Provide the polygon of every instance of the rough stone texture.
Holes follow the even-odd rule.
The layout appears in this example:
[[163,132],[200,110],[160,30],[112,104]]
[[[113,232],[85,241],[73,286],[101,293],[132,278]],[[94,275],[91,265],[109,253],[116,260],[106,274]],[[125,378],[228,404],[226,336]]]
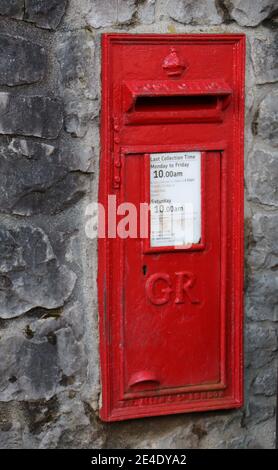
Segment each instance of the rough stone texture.
[[3,15],[8,16],[11,18],[19,19],[23,19],[24,10],[24,6],[25,0],[0,0],[0,15]]
[[256,202],[261,202],[259,203],[278,206],[278,190],[277,183],[278,161],[278,152],[276,151],[271,153],[260,150],[256,150],[249,162],[250,172],[250,179],[249,192],[250,198]]
[[23,20],[34,23],[39,27],[46,29],[56,29],[61,21],[62,18],[65,13],[67,4],[67,0],[0,0],[0,15],[6,16],[17,19]]
[[275,327],[269,328],[263,326],[259,326],[256,324],[249,324],[247,328],[246,337],[247,338],[246,345],[246,352],[253,352],[259,349],[263,349],[273,351],[277,351],[277,336]]
[[[119,0],[8,0],[0,0],[0,309],[0,448],[218,448],[274,448],[275,391],[277,372],[278,273],[277,146],[277,95],[274,88],[278,77],[274,1],[264,1]],[[96,279],[97,265],[96,242],[85,238],[86,205],[96,200],[99,150],[100,34],[108,30],[124,32],[221,33],[243,32],[248,35],[246,98],[246,161],[245,316],[245,404],[243,409],[145,419],[106,425],[98,420],[100,394]]]
[[56,318],[44,318],[42,314],[39,319],[31,322],[21,331],[7,333],[6,338],[2,342],[0,372],[1,370],[0,388],[3,401],[12,399],[21,401],[38,400],[49,400],[70,386],[73,390],[81,387],[82,376],[87,368],[86,350],[83,343],[84,339],[84,331],[80,331],[78,335],[73,332],[72,323],[72,318],[68,315]]
[[276,377],[273,373],[272,367],[269,367],[269,368],[258,373],[253,386],[254,388],[254,394],[257,395],[264,395],[268,397],[275,395],[277,388]]
[[224,4],[226,8],[227,8],[232,19],[236,21],[240,26],[256,26],[266,19],[272,16],[277,9],[277,0],[224,0]]
[[252,217],[252,223],[253,239],[255,243],[251,251],[252,260],[252,264],[256,269],[263,268],[273,269],[274,270],[278,262],[278,248],[277,244],[278,226],[278,214],[270,212],[266,213],[257,213]]
[[21,38],[16,38],[12,36],[0,34],[0,85],[6,85],[11,86],[20,85],[28,83],[33,83],[43,79],[46,73],[46,66],[47,66],[45,50],[41,46],[25,40]]
[[97,92],[95,87],[96,77],[92,59],[95,49],[94,41],[92,35],[89,31],[76,32],[65,34],[59,44],[57,50],[57,58],[59,62],[61,73],[61,80],[64,89],[60,92],[64,95],[66,104],[65,109],[65,130],[76,137],[84,137],[87,131],[90,120],[97,116],[99,111],[99,105],[97,99]]
[[265,30],[260,37],[255,37],[251,39],[252,49],[252,58],[256,80],[257,84],[262,84],[270,82],[274,82],[278,80],[278,35],[277,31],[265,34]]
[[278,93],[269,93],[264,99],[261,103],[259,108],[258,115],[257,119],[255,123],[255,129],[260,137],[266,141],[267,141],[274,147],[278,147]]
[[1,353],[1,378],[0,389],[11,397],[20,398],[21,396],[24,400],[33,399],[37,399],[42,396],[47,399],[53,394],[57,386],[59,380],[57,358],[57,346],[50,343],[46,338],[42,341],[31,341],[25,338],[23,334],[21,335],[8,337],[2,342]]
[[173,0],[168,3],[168,10],[169,16],[180,23],[189,24],[189,23],[196,24],[217,25],[221,23],[223,19],[221,15],[218,11],[215,4],[215,0],[201,0],[197,2],[194,0]]
[[8,144],[0,146],[0,171],[2,175],[2,185],[0,189],[0,203],[2,212],[28,216],[35,214],[54,214],[60,212],[72,204],[77,202],[88,190],[88,186],[85,175],[81,172],[74,169],[72,158],[68,162],[68,155],[53,146],[48,144],[22,140],[20,139],[14,139]]
[[273,396],[276,394],[277,388],[277,384],[275,375],[273,375],[273,372],[272,367],[268,368],[269,369],[264,370],[258,374],[256,378],[253,386],[254,388],[254,394],[257,395]]
[[36,307],[43,307],[49,309],[53,309],[62,306],[68,298],[72,291],[76,280],[76,275],[62,264],[60,265],[54,253],[47,235],[40,228],[26,225],[15,228],[8,228],[2,225],[0,233],[0,249],[1,253],[0,270],[1,275],[0,318],[6,319],[18,316]]
[[155,8],[156,0],[146,0],[141,3],[139,3],[138,14],[138,18],[140,22],[144,24],[148,24],[148,25],[153,23],[155,19]]
[[56,29],[60,22],[65,12],[67,0],[25,0],[25,12],[24,19],[34,23],[38,26],[42,28],[51,29]]
[[18,135],[40,137],[48,139],[54,139],[58,136],[63,124],[63,119],[61,103],[56,99],[45,96],[31,96],[17,95],[10,93],[0,92],[0,134]]
[[[253,226],[256,230],[257,223],[264,224],[263,235],[261,234],[259,239],[255,238],[248,260],[248,269],[246,276],[248,283],[246,291],[246,317],[252,321],[278,321],[278,303],[277,296],[278,278],[276,269],[277,267],[277,225],[274,225],[278,215],[265,213],[266,214],[256,214],[257,220],[253,221]],[[259,236],[255,231],[255,237]],[[259,343],[259,336],[257,339]]]
[[131,22],[136,11],[136,0],[110,0],[108,8],[107,2],[100,0],[92,0],[92,5],[90,13],[88,17],[88,22],[93,28],[97,28],[111,26],[117,24],[128,24]]

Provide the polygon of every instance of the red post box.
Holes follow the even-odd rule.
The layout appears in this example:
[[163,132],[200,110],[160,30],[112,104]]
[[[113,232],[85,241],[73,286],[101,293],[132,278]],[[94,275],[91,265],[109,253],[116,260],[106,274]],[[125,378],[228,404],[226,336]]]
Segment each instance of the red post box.
[[[102,391],[101,418],[107,422],[156,415],[240,407],[242,403],[242,309],[243,287],[243,143],[245,39],[243,35],[152,35],[104,34],[102,48],[102,90],[101,155],[99,201],[106,209],[106,238],[99,238],[99,264],[98,281]],[[113,220],[109,196],[117,212]],[[116,227],[114,233],[110,226],[112,218]],[[120,224],[125,225],[124,233],[119,228]],[[136,228],[129,227],[135,221]]]

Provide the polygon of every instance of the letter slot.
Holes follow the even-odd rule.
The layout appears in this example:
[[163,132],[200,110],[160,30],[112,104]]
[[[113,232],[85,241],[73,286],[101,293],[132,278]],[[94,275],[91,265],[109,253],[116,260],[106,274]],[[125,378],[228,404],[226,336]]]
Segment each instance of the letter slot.
[[228,106],[232,93],[231,89],[224,80],[218,80],[193,80],[191,81],[179,80],[172,81],[168,80],[126,82],[124,85],[123,96],[125,114],[124,116],[125,124],[135,124],[183,122],[213,122],[222,121],[223,117],[222,111]]

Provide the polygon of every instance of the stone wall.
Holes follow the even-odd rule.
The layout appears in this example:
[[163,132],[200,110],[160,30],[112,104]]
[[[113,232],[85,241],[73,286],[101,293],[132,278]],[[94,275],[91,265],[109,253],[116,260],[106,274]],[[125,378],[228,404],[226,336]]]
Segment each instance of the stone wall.
[[[116,447],[270,448],[275,444],[275,403],[277,360],[277,258],[278,194],[277,190],[278,150],[277,110],[278,94],[275,88],[278,78],[277,55],[277,0],[0,0],[0,336],[0,448],[23,448]],[[246,391],[245,406],[242,410],[204,413],[144,419],[124,423],[104,424],[98,420],[99,374],[96,284],[97,253],[96,244],[85,237],[86,205],[97,198],[99,145],[100,51],[100,36],[103,31],[176,33],[197,32],[219,33],[244,32],[247,36],[246,136],[246,206],[245,385]]]

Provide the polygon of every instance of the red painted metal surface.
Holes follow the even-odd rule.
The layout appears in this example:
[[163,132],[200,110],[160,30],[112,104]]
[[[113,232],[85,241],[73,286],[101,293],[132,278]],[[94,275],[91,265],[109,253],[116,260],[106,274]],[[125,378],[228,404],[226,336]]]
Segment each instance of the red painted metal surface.
[[135,238],[99,238],[99,261],[98,284],[100,323],[100,342],[102,389],[101,418],[107,422],[147,416],[238,407],[242,406],[242,310],[243,288],[243,132],[245,39],[243,35],[141,35],[107,34],[103,36],[102,55],[102,121],[99,201],[107,208],[107,195],[115,195],[117,203],[130,202],[139,208],[140,203],[150,201],[150,153],[201,151],[201,240],[191,247],[151,247],[149,239]]

